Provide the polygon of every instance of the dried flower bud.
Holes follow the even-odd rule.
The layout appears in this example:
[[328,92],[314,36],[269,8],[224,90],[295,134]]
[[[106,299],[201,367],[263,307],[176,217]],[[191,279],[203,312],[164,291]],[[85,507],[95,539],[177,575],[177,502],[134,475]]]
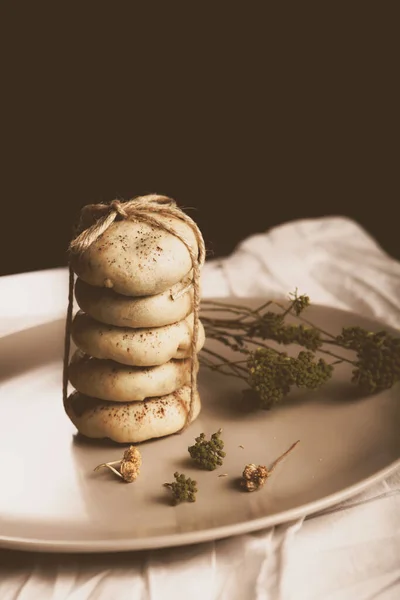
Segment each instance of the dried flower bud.
[[120,468],[120,472],[124,480],[125,481],[129,483],[135,481],[139,474],[139,470],[135,464],[133,462],[129,461],[122,461],[121,464]]
[[[94,470],[96,471],[103,467],[107,467],[109,469],[126,482],[130,483],[136,480],[140,473],[140,468],[142,464],[142,459],[139,450],[134,446],[130,446],[130,448],[124,452],[123,458],[122,460],[99,464]],[[119,464],[119,471],[115,468]]]
[[249,492],[255,491],[261,488],[266,482],[267,478],[271,476],[276,467],[286,456],[292,452],[299,442],[298,440],[285,452],[277,458],[269,469],[263,465],[247,464],[244,469],[242,475],[241,486]]
[[310,305],[310,298],[306,295],[305,294],[298,296],[297,293],[297,288],[294,293],[289,295],[292,300],[292,308],[297,317],[298,316]]
[[130,446],[130,448],[124,452],[124,456],[120,466],[120,472],[124,481],[128,482],[132,482],[138,477],[140,473],[140,469],[142,462],[141,454],[138,449],[134,446]]
[[266,467],[261,465],[257,466],[254,464],[249,464],[245,466],[242,474],[243,478],[241,485],[248,491],[254,491],[258,489],[264,485],[266,480],[269,476],[269,472]]
[[134,446],[130,446],[124,453],[123,460],[127,461],[131,461],[134,462],[138,457],[141,463],[141,456],[139,450]]
[[164,483],[164,485],[170,489],[172,493],[172,504],[175,505],[179,504],[181,502],[196,502],[197,482],[189,477],[187,478],[184,474],[180,474],[176,471],[174,474],[175,481],[171,483]]
[[189,447],[188,450],[191,457],[200,467],[211,471],[222,465],[226,454],[223,450],[224,446],[224,442],[220,437],[223,429],[219,429],[218,431],[212,434],[210,440],[206,440],[206,437],[204,433],[195,438],[195,444]]

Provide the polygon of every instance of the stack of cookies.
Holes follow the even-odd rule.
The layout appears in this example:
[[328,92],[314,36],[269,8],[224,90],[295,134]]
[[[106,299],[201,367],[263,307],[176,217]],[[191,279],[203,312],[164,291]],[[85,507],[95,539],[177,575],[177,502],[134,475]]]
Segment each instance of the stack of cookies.
[[[192,262],[187,248],[177,237],[155,226],[135,220],[114,221],[81,255],[72,256],[71,265],[78,278],[75,287],[75,296],[80,309],[73,321],[71,330],[72,338],[77,348],[71,359],[68,372],[69,379],[76,391],[69,396],[65,406],[67,414],[80,432],[89,438],[107,438],[124,443],[134,443],[175,433],[185,425],[190,405],[191,348],[193,331],[193,293],[190,285]],[[179,233],[196,253],[198,249],[195,236],[190,226],[176,217],[157,217]],[[200,399],[196,391],[192,419],[196,418],[200,410]],[[198,353],[204,342],[204,330],[200,322],[197,347]]]

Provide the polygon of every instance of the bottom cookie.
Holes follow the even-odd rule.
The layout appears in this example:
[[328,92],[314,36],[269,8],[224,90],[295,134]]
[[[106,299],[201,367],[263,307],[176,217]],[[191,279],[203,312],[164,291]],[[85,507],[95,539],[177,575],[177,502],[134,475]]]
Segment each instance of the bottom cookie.
[[[67,414],[80,433],[90,438],[108,438],[120,443],[135,443],[176,433],[184,426],[190,405],[190,386],[184,386],[173,393],[140,402],[118,403],[101,400],[75,392],[68,397],[65,408]],[[194,402],[192,421],[198,416],[201,406],[200,395],[196,392]]]

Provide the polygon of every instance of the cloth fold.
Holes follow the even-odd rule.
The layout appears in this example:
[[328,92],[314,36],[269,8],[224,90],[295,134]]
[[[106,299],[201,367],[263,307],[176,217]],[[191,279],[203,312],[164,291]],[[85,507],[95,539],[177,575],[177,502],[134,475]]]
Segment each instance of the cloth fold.
[[[0,599],[5,600],[87,600],[106,600],[110,598],[142,600],[175,599],[244,600],[393,600],[400,597],[400,490],[400,472],[333,509],[263,531],[193,546],[163,550],[109,555],[61,556],[0,551]],[[285,297],[297,287],[300,293],[307,293],[313,302],[353,311],[380,320],[385,324],[400,328],[400,263],[389,257],[358,224],[342,216],[291,222],[244,240],[231,256],[206,262],[202,277],[203,297],[254,296]],[[36,293],[34,274],[28,275],[31,283],[29,305],[21,296],[16,304],[12,297],[19,285],[15,278],[3,278],[0,282],[0,333],[10,332],[10,327],[23,327],[62,315],[65,307],[67,274],[60,270],[55,274],[60,286],[52,293],[55,301],[42,306],[43,288],[39,285]]]
[[281,298],[298,287],[299,292],[308,294],[314,303],[349,310],[384,321],[388,325],[400,328],[400,263],[385,253],[375,241],[355,222],[343,217],[325,217],[327,218],[294,221],[281,225],[264,234],[257,234],[241,242],[235,252],[227,258],[213,260],[206,264],[203,275],[203,295],[208,296],[263,296],[267,294],[272,297]]

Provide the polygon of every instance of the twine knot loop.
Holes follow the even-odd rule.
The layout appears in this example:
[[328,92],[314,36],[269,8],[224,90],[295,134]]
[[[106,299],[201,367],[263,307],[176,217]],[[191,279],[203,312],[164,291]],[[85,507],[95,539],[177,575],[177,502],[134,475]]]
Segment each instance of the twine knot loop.
[[114,211],[124,219],[128,218],[128,214],[124,208],[123,203],[122,203],[118,200],[113,200],[110,204],[110,208],[113,212]]

